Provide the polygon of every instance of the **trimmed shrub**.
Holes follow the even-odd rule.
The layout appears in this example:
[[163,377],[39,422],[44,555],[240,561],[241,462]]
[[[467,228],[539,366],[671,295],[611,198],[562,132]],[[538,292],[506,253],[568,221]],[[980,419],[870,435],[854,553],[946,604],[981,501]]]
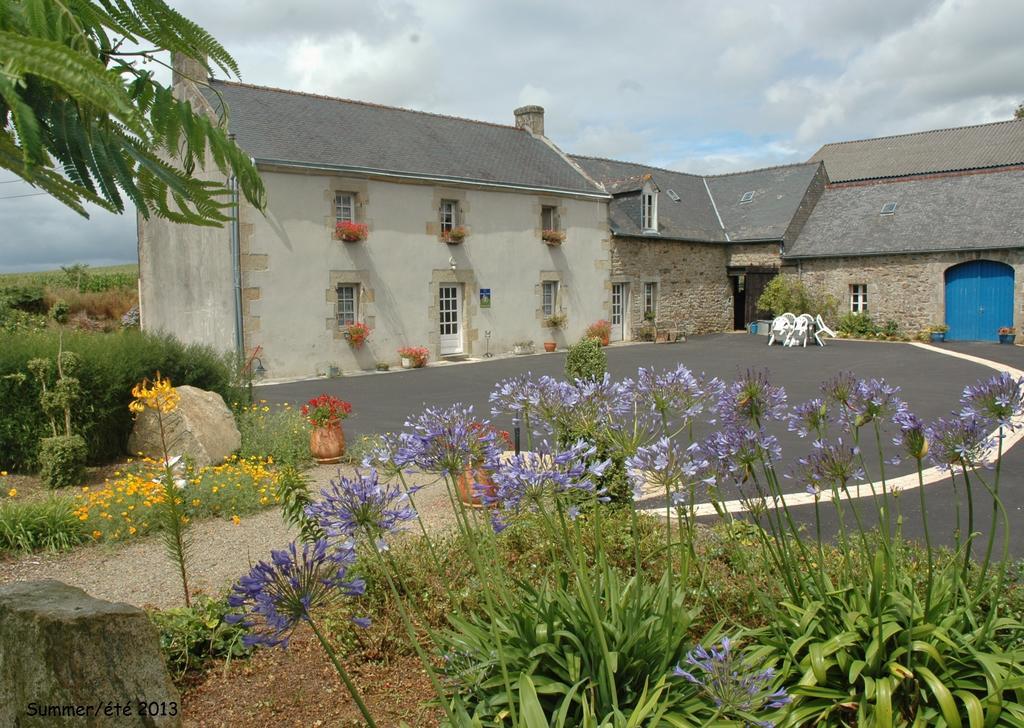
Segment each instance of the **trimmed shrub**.
[[585,338],[571,346],[567,355],[565,369],[567,378],[571,380],[580,379],[588,379],[594,381],[600,380],[605,374],[607,367],[607,358],[598,340],[593,338]]
[[84,479],[86,462],[88,453],[84,439],[78,435],[66,435],[41,439],[39,447],[40,475],[43,482],[49,488],[59,488],[80,485]]
[[64,497],[52,496],[43,500],[26,501],[8,500],[0,503],[0,554],[7,552],[28,552],[45,549],[55,551],[66,550],[82,542],[85,538],[85,532],[70,500]]
[[[170,336],[148,334],[134,329],[107,334],[63,332],[63,349],[80,355],[82,366],[76,377],[80,380],[81,396],[73,412],[72,429],[85,439],[91,464],[107,462],[123,454],[132,426],[132,417],[127,409],[133,384],[159,371],[176,385],[190,385],[220,393],[229,403],[240,399],[229,360],[209,347],[183,344]],[[58,350],[59,331],[48,330],[29,334],[0,334],[0,402],[4,403],[0,416],[0,470],[29,471],[37,466],[39,440],[51,434],[48,421],[40,407],[38,386],[27,374],[27,364],[33,358],[53,358]]]

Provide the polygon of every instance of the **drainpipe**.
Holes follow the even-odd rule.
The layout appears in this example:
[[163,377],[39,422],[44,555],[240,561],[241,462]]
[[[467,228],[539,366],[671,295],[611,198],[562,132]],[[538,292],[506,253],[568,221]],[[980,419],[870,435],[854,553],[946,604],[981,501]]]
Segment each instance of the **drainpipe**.
[[242,276],[240,260],[239,211],[239,192],[237,176],[232,175],[229,179],[232,215],[230,225],[230,237],[234,291],[235,345],[236,353],[239,363],[245,360],[242,306]]

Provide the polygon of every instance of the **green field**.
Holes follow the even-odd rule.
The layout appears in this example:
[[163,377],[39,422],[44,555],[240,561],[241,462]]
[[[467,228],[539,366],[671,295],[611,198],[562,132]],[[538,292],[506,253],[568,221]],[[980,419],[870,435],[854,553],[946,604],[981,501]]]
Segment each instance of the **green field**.
[[[84,273],[93,283],[92,290],[104,290],[112,288],[135,287],[138,277],[138,267],[135,263],[117,266],[91,267],[86,268]],[[30,272],[8,273],[0,273],[0,288],[23,286],[62,287],[68,285],[69,281],[67,275],[61,268],[54,270]]]

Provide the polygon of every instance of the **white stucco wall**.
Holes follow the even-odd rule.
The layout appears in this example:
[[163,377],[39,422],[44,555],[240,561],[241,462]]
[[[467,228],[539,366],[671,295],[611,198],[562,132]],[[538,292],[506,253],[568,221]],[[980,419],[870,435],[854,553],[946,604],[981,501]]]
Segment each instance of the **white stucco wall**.
[[[587,325],[608,315],[608,244],[606,203],[600,199],[579,199],[514,192],[335,177],[326,175],[263,171],[269,202],[266,216],[242,209],[243,248],[265,269],[245,272],[247,347],[263,346],[262,360],[271,379],[324,373],[332,365],[344,370],[371,369],[379,360],[397,364],[399,346],[430,346],[432,359],[438,359],[436,311],[438,280],[457,280],[463,283],[464,352],[475,357],[485,353],[485,331],[491,331],[490,352],[507,352],[517,340],[533,339],[538,349],[551,336],[540,317],[541,280],[560,280],[559,306],[568,316],[569,324],[554,337],[561,346],[579,339]],[[361,282],[360,318],[374,329],[364,349],[355,352],[337,332],[332,291],[338,280]],[[333,240],[335,190],[357,190],[360,204],[358,219],[370,226],[369,239],[355,244]],[[437,238],[438,203],[441,198],[460,198],[470,236],[460,245],[449,245]],[[568,235],[562,246],[550,247],[540,240],[540,204],[561,207],[561,222]],[[479,288],[491,288],[491,309],[479,308]]]

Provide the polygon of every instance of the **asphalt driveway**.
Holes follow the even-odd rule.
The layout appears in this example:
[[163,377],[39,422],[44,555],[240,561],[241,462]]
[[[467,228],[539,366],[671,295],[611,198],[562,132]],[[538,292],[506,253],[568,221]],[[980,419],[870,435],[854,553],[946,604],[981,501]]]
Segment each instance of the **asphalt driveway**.
[[[851,371],[861,378],[884,378],[901,389],[900,394],[925,422],[957,411],[962,388],[994,373],[989,367],[904,344],[845,341],[833,341],[826,347],[791,348],[767,347],[765,337],[742,334],[724,334],[691,338],[687,343],[622,345],[606,349],[611,374],[616,377],[633,376],[639,367],[673,368],[681,362],[694,371],[731,380],[748,369],[767,369],[774,383],[785,387],[791,405],[819,396],[821,383],[841,371]],[[299,404],[324,392],[351,401],[354,414],[345,422],[346,437],[400,430],[407,417],[430,405],[468,404],[482,416],[490,416],[488,396],[496,381],[525,372],[561,376],[566,356],[561,352],[387,373],[259,386],[256,395],[270,402]],[[1013,552],[1020,558],[1024,553],[1024,444],[1011,451],[1004,460],[1001,488],[1011,520],[1022,524],[1013,535]],[[950,545],[955,524],[949,480],[926,487],[929,521],[935,540]],[[1024,349],[1017,347],[960,343],[943,345],[952,350],[1024,368]],[[904,517],[903,532],[910,538],[920,538],[922,532],[917,490],[907,490],[900,499]],[[771,431],[779,438],[784,453],[783,472],[809,450],[810,443],[778,426]],[[877,471],[877,458],[870,445],[864,446],[870,472]],[[889,477],[910,472],[910,465],[886,468]],[[984,530],[990,511],[977,514],[976,530]],[[796,512],[806,521],[814,517],[811,507],[799,507]],[[646,507],[658,507],[657,500],[642,504]],[[498,422],[498,426],[511,427],[511,422]],[[801,490],[795,483],[788,488]]]

